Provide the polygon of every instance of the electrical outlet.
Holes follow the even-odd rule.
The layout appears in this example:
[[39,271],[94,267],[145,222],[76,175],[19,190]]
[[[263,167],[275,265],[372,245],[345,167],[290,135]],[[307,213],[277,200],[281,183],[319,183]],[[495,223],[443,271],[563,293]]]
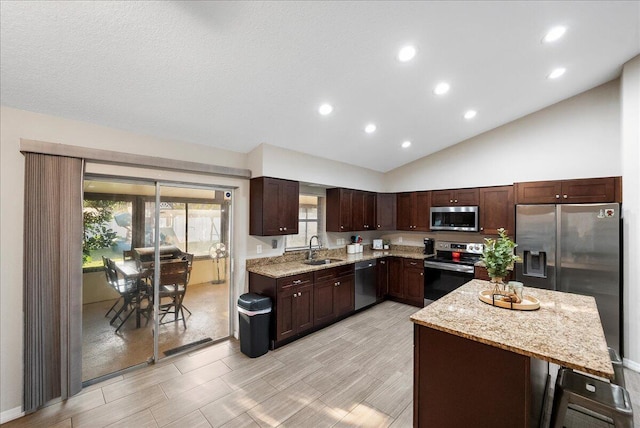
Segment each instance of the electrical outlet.
[[398,239],[398,243],[402,243],[403,242],[403,238],[400,236]]
[[272,249],[277,249],[278,244],[278,240],[277,239],[273,239],[272,242]]
[[261,254],[262,252],[262,245],[257,245],[256,248],[256,252],[257,254]]

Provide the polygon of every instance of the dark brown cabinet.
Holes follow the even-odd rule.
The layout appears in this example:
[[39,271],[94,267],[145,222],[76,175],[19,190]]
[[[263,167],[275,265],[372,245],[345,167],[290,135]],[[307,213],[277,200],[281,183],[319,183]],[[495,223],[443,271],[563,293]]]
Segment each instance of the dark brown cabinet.
[[477,188],[469,188],[467,189],[454,189],[431,191],[431,206],[437,207],[446,206],[479,206],[479,192]]
[[356,190],[352,190],[352,197],[351,209],[352,219],[352,230],[354,231],[375,230],[376,199],[376,195],[375,193]]
[[376,194],[372,192],[340,188],[327,189],[326,216],[326,230],[332,232],[362,231],[369,230],[374,230],[376,225]]
[[376,269],[377,280],[376,295],[376,300],[379,302],[383,300],[388,293],[389,281],[389,263],[388,258],[382,258],[377,260]]
[[395,300],[405,303],[420,307],[424,307],[424,269],[422,261],[418,259],[405,259],[394,257],[388,258],[389,263],[388,270],[388,295]]
[[266,236],[298,234],[299,196],[299,183],[295,181],[264,177],[259,177],[250,180],[250,235]]
[[284,340],[299,334],[313,327],[313,310],[314,306],[313,302],[314,296],[312,284],[306,284],[289,288],[278,293],[277,302],[276,304],[278,308],[276,326],[276,341]]
[[568,203],[594,203],[621,202],[621,177],[607,177],[600,178],[565,180],[547,181],[525,182],[515,183],[516,204],[545,204]]
[[354,310],[354,300],[355,286],[354,265],[347,265],[315,272],[314,275],[314,324],[317,325],[327,324],[344,315]]
[[515,211],[513,186],[497,186],[493,187],[479,188],[480,196],[479,212],[480,216],[480,232],[489,235],[498,235],[498,228],[504,228],[510,236],[514,236],[515,232]]
[[429,231],[429,224],[431,192],[427,191],[421,191],[419,192],[405,192],[397,194],[397,219],[396,217],[397,230],[420,231]]
[[345,232],[354,230],[352,222],[352,199],[354,191],[350,189],[338,188],[327,189],[326,200],[326,230],[330,232]]
[[396,229],[396,193],[377,193],[376,196],[375,208],[376,216],[376,229],[383,231]]

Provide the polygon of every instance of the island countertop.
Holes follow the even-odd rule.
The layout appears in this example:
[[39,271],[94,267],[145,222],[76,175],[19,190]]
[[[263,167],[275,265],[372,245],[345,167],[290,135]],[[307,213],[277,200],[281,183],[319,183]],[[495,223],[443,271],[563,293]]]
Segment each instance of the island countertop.
[[411,316],[414,323],[519,354],[536,358],[603,377],[613,378],[613,371],[605,338],[594,297],[534,288],[524,287],[524,294],[536,297],[540,302],[540,309],[533,311],[519,311],[500,308],[479,301],[478,292],[492,288],[490,282],[474,279]]

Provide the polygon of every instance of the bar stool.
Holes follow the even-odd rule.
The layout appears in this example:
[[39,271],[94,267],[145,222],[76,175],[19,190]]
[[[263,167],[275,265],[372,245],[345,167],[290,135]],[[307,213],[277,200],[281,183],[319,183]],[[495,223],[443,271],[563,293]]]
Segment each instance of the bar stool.
[[621,358],[614,348],[608,347],[610,357],[614,371],[614,377],[611,382],[620,386],[624,388],[626,387],[624,375],[623,363]]
[[629,394],[623,387],[580,374],[566,368],[561,368],[558,373],[554,395],[550,426],[556,428],[562,428],[564,423],[568,406],[572,404],[612,419],[616,428],[633,428],[633,414]]

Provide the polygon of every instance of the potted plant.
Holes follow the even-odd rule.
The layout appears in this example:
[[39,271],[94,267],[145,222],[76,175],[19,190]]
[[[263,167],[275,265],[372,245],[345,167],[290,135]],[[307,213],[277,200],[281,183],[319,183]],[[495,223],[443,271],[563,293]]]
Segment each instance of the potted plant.
[[508,271],[513,269],[514,262],[520,261],[520,257],[514,254],[514,250],[517,245],[506,234],[504,228],[498,229],[499,236],[497,239],[489,238],[485,238],[484,248],[481,260],[486,268],[489,276],[497,289],[503,284],[503,279],[507,276]]

